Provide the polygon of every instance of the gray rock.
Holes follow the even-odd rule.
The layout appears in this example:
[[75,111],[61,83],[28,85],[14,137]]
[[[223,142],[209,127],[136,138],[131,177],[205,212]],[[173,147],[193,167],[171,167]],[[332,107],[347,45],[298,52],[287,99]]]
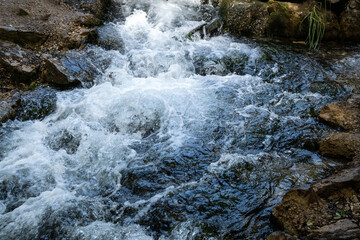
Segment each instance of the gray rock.
[[104,15],[105,13],[108,9],[111,3],[111,0],[65,0],[65,3],[76,8],[76,9],[85,11],[90,12],[100,19],[104,18]]
[[79,82],[76,78],[69,73],[61,61],[61,60],[56,59],[52,58],[54,59],[48,59],[45,64],[45,68],[43,72],[43,76],[42,76],[45,81],[51,84],[59,85],[63,86],[67,86],[72,85],[80,83]]
[[360,183],[360,165],[359,163],[355,163],[351,168],[342,170],[340,172],[318,182],[318,183],[314,184],[312,188],[317,195],[321,197],[326,197],[331,194],[343,188],[355,186],[356,184]]
[[267,237],[267,240],[297,240],[298,238],[292,236],[284,232],[281,231],[277,231],[272,233]]
[[40,46],[47,40],[48,36],[42,33],[35,32],[18,29],[11,27],[4,26],[0,26],[0,40],[3,40],[13,42],[20,45],[20,46],[28,48],[35,48]]
[[328,240],[350,239],[353,240],[360,239],[360,226],[354,223],[349,219],[342,219],[332,224],[324,226],[316,230],[314,230],[314,232],[307,237],[312,238],[324,238]]
[[5,101],[0,102],[0,123],[3,123],[10,119],[14,119],[16,115],[17,109],[20,102],[20,94],[14,94],[12,97]]

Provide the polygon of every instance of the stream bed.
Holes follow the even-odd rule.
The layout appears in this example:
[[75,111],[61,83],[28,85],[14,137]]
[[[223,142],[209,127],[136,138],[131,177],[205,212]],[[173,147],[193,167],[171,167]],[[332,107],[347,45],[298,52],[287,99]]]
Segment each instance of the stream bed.
[[[35,90],[28,103],[14,121],[8,121],[0,129],[0,239],[162,239],[265,239],[274,229],[270,222],[271,211],[288,189],[299,185],[308,184],[327,175],[336,164],[319,156],[316,151],[318,141],[332,130],[320,121],[316,116],[320,108],[328,103],[345,98],[357,90],[352,80],[360,78],[360,52],[358,47],[334,50],[331,59],[325,51],[311,54],[303,47],[296,47],[245,39],[236,39],[227,35],[202,37],[197,32],[190,37],[186,34],[203,23],[213,12],[210,6],[203,6],[196,0],[169,0],[137,1],[123,0],[119,18],[99,28],[100,42],[99,46],[88,46],[79,53],[69,52],[80,63],[90,62],[97,75],[93,81],[82,81],[84,87],[66,91],[56,91],[45,88]],[[51,110],[51,114],[45,116],[33,110],[38,96]]]

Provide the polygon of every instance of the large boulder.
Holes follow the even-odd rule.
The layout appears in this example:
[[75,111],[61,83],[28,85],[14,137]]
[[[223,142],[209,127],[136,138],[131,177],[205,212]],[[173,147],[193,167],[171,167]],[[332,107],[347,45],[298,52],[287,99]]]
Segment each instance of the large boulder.
[[341,132],[339,133],[335,133],[329,136],[320,142],[320,145],[319,152],[324,156],[349,160],[352,160],[360,151],[360,134],[358,133],[345,133]]
[[298,39],[305,40],[307,32],[305,17],[309,11],[310,6],[308,2],[302,3],[303,1],[297,3],[291,2],[284,2],[274,1],[264,2],[255,0],[250,2],[243,0],[232,1],[230,0],[221,0],[220,5],[221,14],[224,20],[226,29],[231,33],[237,36],[266,37]]
[[[316,1],[288,0],[289,1],[266,1],[254,0],[250,1],[244,0],[221,0],[220,3],[221,16],[223,17],[225,25],[225,29],[236,36],[265,37],[305,41],[308,35],[309,29],[309,14],[314,8]],[[323,39],[329,41],[338,40],[342,38],[349,39],[355,38],[353,36],[358,36],[357,29],[359,25],[357,21],[359,21],[357,0],[350,0],[345,11],[342,12],[343,7],[339,6],[346,3],[346,0],[339,0],[335,9],[329,7],[317,8],[317,15],[324,16],[325,24],[325,31]],[[341,16],[342,21],[339,21],[339,16],[341,12]],[[355,32],[351,32],[354,27]],[[350,33],[343,34],[345,31]]]
[[321,109],[319,117],[325,121],[336,126],[342,127],[343,129],[353,131],[360,130],[360,95],[354,95],[346,101],[338,102],[326,105]]
[[233,34],[237,36],[245,35],[246,36],[264,36],[265,32],[265,27],[267,23],[269,18],[269,14],[267,8],[267,4],[262,2],[256,1],[251,4],[247,2],[242,2],[226,0],[222,0],[220,3],[220,11],[225,23],[225,28],[229,30]]

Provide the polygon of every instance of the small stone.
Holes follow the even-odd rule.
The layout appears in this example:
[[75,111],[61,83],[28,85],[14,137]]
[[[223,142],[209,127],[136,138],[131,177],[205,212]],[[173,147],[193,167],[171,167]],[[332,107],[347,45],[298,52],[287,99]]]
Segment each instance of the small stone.
[[17,15],[20,16],[24,16],[22,17],[27,16],[30,14],[27,12],[27,11],[21,8],[19,8],[16,12]]

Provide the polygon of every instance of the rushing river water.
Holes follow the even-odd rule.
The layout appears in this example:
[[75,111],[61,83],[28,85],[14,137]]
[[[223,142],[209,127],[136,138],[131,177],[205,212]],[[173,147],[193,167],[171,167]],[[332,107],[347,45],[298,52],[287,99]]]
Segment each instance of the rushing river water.
[[[16,120],[7,122],[0,130],[0,239],[170,239],[263,239],[273,230],[270,221],[271,209],[288,189],[297,185],[310,183],[326,174],[329,168],[329,161],[324,161],[314,152],[317,142],[329,129],[314,116],[324,104],[335,100],[351,91],[351,85],[342,88],[335,80],[343,73],[358,74],[353,68],[360,67],[359,55],[340,56],[338,61],[328,62],[275,45],[236,39],[229,36],[205,37],[201,39],[199,33],[187,38],[187,33],[204,22],[213,12],[210,6],[202,6],[196,0],[150,1],[129,1],[123,1],[121,18],[100,28],[100,46],[90,46],[81,52],[99,73],[93,83],[84,82],[84,88],[60,92],[48,89],[38,90],[40,95],[56,99],[53,113],[40,120],[31,120],[40,116],[25,115],[32,110],[26,106]],[[25,99],[31,107],[35,103]]]

